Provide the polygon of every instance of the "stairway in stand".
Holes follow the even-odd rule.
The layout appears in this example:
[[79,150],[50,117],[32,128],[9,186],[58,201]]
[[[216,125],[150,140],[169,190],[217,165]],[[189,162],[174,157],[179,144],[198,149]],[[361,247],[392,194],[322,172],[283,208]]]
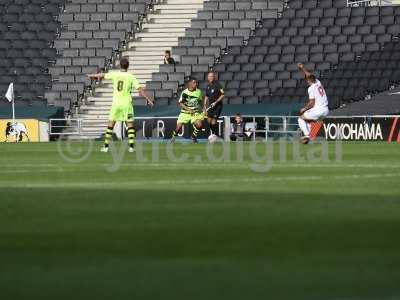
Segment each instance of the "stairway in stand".
[[[154,6],[154,11],[146,16],[147,21],[143,24],[142,29],[139,33],[136,33],[134,39],[129,41],[127,50],[122,52],[122,56],[128,57],[130,62],[129,71],[133,73],[138,79],[143,88],[146,82],[152,80],[152,73],[159,72],[159,65],[163,63],[164,52],[178,45],[178,38],[184,36],[186,28],[190,28],[191,20],[197,16],[197,12],[202,8],[204,0],[166,0]],[[81,135],[70,137],[76,139],[85,139],[98,137],[103,134],[107,123],[109,110],[112,103],[112,86],[110,81],[104,81],[94,89],[93,96],[89,97],[86,104],[81,106],[78,112],[71,118],[82,119],[82,128]],[[135,101],[135,105],[146,105],[141,99]]]

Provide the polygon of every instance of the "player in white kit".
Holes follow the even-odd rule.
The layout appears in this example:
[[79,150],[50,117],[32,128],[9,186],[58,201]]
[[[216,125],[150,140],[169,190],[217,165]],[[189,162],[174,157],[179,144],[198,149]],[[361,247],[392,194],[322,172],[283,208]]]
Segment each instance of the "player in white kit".
[[300,111],[300,116],[298,119],[298,124],[304,135],[301,139],[301,143],[307,144],[310,140],[311,121],[312,122],[323,119],[329,114],[328,99],[324,88],[319,80],[314,75],[307,71],[302,63],[298,63],[299,70],[303,72],[308,85],[309,85],[308,92],[309,98],[306,104]]
[[17,142],[21,142],[24,136],[27,138],[27,139],[29,143],[30,139],[28,135],[26,126],[22,123],[16,123],[12,124],[11,122],[7,122],[6,126],[6,130],[5,134],[6,138],[6,142],[8,142],[10,137],[13,136],[15,137],[16,141]]

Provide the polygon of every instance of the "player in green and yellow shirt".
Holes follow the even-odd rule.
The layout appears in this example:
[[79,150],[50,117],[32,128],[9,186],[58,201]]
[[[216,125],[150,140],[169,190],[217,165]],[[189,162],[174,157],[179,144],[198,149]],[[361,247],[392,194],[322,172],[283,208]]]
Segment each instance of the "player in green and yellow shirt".
[[185,124],[191,123],[193,127],[192,136],[192,141],[197,144],[197,136],[203,125],[203,121],[205,117],[205,113],[206,109],[204,101],[204,95],[202,91],[198,88],[198,84],[196,78],[190,78],[187,82],[187,88],[182,93],[179,102],[181,108],[181,112],[178,118],[177,123],[176,129],[173,133],[172,138],[172,143],[176,137],[181,131],[184,123]]
[[105,73],[91,74],[87,75],[92,79],[103,80],[101,79],[112,80],[113,90],[113,103],[110,112],[108,125],[105,136],[104,147],[100,150],[103,152],[108,152],[108,148],[112,135],[114,126],[117,121],[126,122],[128,127],[129,152],[134,152],[135,131],[134,126],[134,114],[132,102],[132,91],[137,90],[140,96],[145,97],[148,104],[152,106],[154,105],[154,101],[147,96],[134,75],[128,72],[129,64],[129,60],[126,58],[120,58],[120,64],[121,69],[120,71]]

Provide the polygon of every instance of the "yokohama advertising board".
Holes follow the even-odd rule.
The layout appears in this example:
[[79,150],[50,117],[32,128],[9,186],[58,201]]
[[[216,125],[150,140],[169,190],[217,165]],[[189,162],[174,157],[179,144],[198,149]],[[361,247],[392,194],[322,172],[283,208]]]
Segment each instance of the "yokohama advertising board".
[[377,141],[400,142],[400,116],[363,116],[361,117],[329,117],[320,122],[315,123],[312,127],[312,137],[322,137],[328,140],[368,141]]

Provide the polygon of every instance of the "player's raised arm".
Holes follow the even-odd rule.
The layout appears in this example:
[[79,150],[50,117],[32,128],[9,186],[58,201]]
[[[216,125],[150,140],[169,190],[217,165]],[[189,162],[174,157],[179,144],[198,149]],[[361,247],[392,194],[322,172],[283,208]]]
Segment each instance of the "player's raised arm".
[[306,78],[308,78],[311,74],[312,76],[311,72],[308,71],[305,67],[303,63],[298,63],[298,67],[300,71],[302,71],[305,77]]
[[[314,107],[315,103],[315,97],[312,97],[311,94],[307,102],[304,107],[300,110],[300,115]],[[303,73],[306,80],[311,78],[313,76],[311,72],[308,71],[305,67],[303,63],[299,63],[298,66],[299,70]]]
[[140,96],[145,98],[147,102],[148,105],[153,106],[155,105],[155,101],[151,97],[147,95],[145,89],[143,87],[139,87],[138,90]]
[[105,76],[105,74],[103,73],[97,73],[95,74],[88,74],[87,76],[91,79],[93,80],[94,79],[99,81],[103,79]]

